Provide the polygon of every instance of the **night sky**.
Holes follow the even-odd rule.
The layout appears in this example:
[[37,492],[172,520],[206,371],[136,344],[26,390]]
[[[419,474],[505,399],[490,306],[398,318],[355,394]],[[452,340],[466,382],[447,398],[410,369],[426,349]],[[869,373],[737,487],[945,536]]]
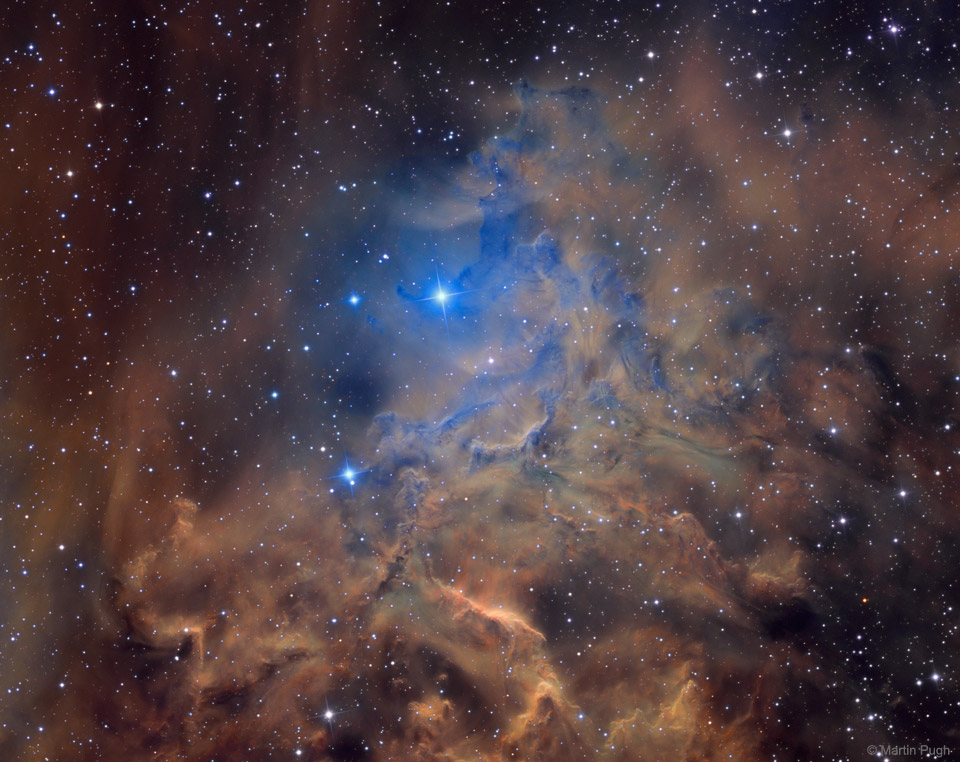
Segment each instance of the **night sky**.
[[952,2],[481,2],[414,0],[299,2],[24,2],[2,9],[0,60],[0,760],[538,762],[920,758],[923,745],[960,752],[960,16]]

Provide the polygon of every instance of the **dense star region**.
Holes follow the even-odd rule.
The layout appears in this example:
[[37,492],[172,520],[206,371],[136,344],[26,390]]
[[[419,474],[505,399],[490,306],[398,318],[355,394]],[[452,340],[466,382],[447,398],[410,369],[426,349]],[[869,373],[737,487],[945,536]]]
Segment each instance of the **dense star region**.
[[951,3],[793,2],[668,3],[192,2],[11,4],[2,11],[0,358],[0,760],[501,761],[856,760],[960,755],[960,288],[959,21]]

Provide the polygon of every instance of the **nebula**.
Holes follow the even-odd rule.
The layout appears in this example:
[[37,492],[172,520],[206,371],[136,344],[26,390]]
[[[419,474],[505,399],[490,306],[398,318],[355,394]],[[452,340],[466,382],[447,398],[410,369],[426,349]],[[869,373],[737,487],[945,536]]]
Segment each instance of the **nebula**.
[[[337,4],[295,12],[123,12],[105,24],[122,48],[95,55],[86,85],[79,67],[97,26],[66,6],[52,21],[26,10],[17,20],[9,134],[2,381],[4,570],[0,757],[13,760],[595,760],[599,761],[864,759],[890,746],[958,748],[960,515],[957,510],[958,281],[956,82],[930,73],[923,45],[949,55],[936,18],[845,20],[820,42],[804,35],[799,64],[784,41],[757,47],[781,68],[731,56],[732,46],[753,44],[746,11],[703,13],[556,8],[551,31],[526,30],[523,50],[497,70],[487,52],[511,53],[499,19],[448,16],[450,35],[435,51],[416,31],[427,12],[392,3],[378,11]],[[792,33],[803,20],[777,6],[758,23]],[[677,39],[650,51],[636,43],[646,22]],[[813,52],[830,51],[837,61],[809,74]],[[572,18],[567,52],[549,49]],[[518,18],[547,12],[518,4]],[[869,42],[851,30],[874,23]]]

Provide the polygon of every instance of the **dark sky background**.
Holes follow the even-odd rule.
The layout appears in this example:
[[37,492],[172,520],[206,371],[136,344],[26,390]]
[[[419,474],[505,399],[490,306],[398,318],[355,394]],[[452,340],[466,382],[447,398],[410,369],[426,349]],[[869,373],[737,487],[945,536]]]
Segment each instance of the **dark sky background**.
[[0,499],[0,758],[14,760],[599,760],[867,760],[888,746],[960,748],[960,479],[960,210],[960,24],[953,4],[848,2],[618,3],[331,2],[323,3],[10,3],[0,23]]

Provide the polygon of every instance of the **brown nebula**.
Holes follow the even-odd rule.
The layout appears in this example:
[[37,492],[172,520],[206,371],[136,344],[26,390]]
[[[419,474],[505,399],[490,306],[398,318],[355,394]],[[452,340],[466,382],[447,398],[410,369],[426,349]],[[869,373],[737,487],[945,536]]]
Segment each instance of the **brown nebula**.
[[[942,159],[958,145],[952,134],[938,155],[910,145],[915,135],[943,130],[947,118],[932,95],[889,108],[841,96],[848,69],[829,70],[790,112],[731,81],[745,76],[718,47],[720,32],[704,22],[642,86],[620,61],[582,88],[530,63],[530,81],[468,100],[472,79],[441,102],[477,132],[469,157],[402,148],[409,134],[381,123],[415,117],[425,96],[412,65],[436,67],[430,46],[392,53],[423,21],[416,8],[373,16],[349,5],[310,5],[304,16],[274,12],[263,30],[239,15],[182,14],[144,32],[145,14],[125,40],[145,93],[118,74],[119,52],[95,57],[97,92],[32,135],[45,118],[28,69],[17,70],[10,102],[23,112],[2,192],[12,225],[4,288],[2,388],[5,558],[0,757],[29,760],[595,760],[600,761],[857,759],[870,744],[957,744],[960,518],[956,510],[958,435],[957,170]],[[62,90],[82,89],[81,58],[97,34],[88,21],[63,31]],[[236,195],[219,210],[199,212],[208,178],[232,177],[235,162],[244,176],[215,192]],[[81,192],[68,186],[67,165],[96,176]],[[198,68],[213,89],[195,97],[189,89]],[[769,128],[781,117],[795,127],[788,137]],[[56,222],[67,207],[83,224]]]

